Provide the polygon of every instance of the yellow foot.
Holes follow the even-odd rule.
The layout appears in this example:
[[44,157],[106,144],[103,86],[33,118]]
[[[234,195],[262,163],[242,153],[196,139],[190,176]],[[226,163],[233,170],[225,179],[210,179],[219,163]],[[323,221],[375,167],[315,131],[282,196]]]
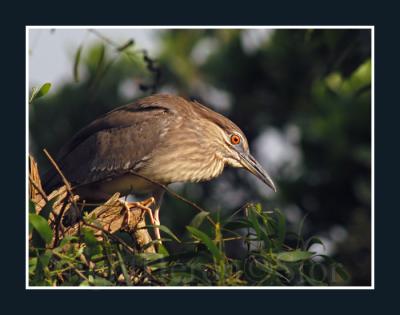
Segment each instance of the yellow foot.
[[134,208],[138,208],[143,210],[148,214],[150,219],[151,225],[155,226],[154,229],[155,236],[158,241],[159,244],[161,244],[161,237],[159,228],[156,226],[160,225],[160,223],[158,215],[158,210],[153,216],[153,210],[149,207],[155,203],[155,198],[151,197],[141,202],[131,202],[121,201],[127,211],[126,212],[127,217],[126,218],[126,222],[130,222],[131,216],[131,214],[130,209]]

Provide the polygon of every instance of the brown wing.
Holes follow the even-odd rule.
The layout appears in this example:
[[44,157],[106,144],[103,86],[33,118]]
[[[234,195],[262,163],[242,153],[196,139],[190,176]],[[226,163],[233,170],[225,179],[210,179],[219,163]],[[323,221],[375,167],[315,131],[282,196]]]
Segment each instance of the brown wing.
[[[138,168],[146,158],[150,158],[153,148],[159,144],[163,133],[176,116],[176,112],[167,106],[153,103],[149,97],[147,102],[139,102],[116,109],[95,121],[82,130],[66,145],[62,148],[57,158],[57,162],[67,179],[74,185],[91,183],[111,176],[125,173],[130,169]],[[45,190],[49,191],[62,184],[60,177],[52,168],[45,176]]]

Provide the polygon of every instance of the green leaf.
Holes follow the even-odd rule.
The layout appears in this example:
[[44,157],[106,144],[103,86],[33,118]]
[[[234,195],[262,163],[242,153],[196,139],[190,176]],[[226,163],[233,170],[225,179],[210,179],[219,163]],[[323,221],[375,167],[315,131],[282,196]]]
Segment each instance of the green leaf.
[[87,280],[82,281],[79,285],[80,286],[90,286],[90,282]]
[[136,255],[135,254],[135,259],[139,260],[137,262],[143,265],[144,263],[144,265],[154,261],[159,260],[165,257],[164,254],[158,253],[140,253]]
[[223,255],[214,242],[210,239],[208,235],[201,231],[193,227],[189,226],[187,226],[188,231],[196,238],[198,238],[202,243],[206,245],[206,246],[213,256],[217,261],[221,261],[223,259]]
[[181,271],[176,271],[174,270],[169,272],[170,279],[168,285],[171,286],[183,286],[193,284],[194,281],[197,280],[196,284],[199,285],[203,279],[197,279],[191,272]]
[[75,82],[79,82],[79,65],[81,57],[82,45],[80,45],[77,50],[75,55],[74,64],[73,73]]
[[29,259],[29,274],[31,274],[32,275],[37,267],[38,258],[36,257],[34,257]]
[[298,231],[298,232],[297,246],[295,247],[299,248],[300,246],[301,241],[302,243],[302,237],[303,227],[306,219],[308,215],[308,213],[304,215],[299,224]]
[[224,229],[229,230],[235,230],[247,228],[251,227],[251,225],[249,221],[244,219],[235,219],[235,220],[227,222],[223,225]]
[[163,244],[159,244],[158,247],[158,253],[164,256],[169,256],[169,253],[165,246]]
[[97,286],[112,286],[115,285],[111,282],[103,278],[99,277],[94,277],[92,281],[91,282],[92,285]]
[[45,269],[48,265],[50,261],[52,254],[51,250],[46,250],[37,258],[34,273],[33,282],[37,285],[45,285]]
[[159,243],[160,241],[163,242],[163,243],[172,241],[171,239],[167,238],[163,238],[159,239],[156,239],[149,242],[143,245],[141,249],[144,250],[145,250],[150,247],[157,244],[161,245]]
[[30,104],[35,100],[47,94],[49,91],[51,87],[51,83],[48,82],[44,84],[39,89],[35,87],[32,88],[32,92],[31,96],[29,100],[29,104]]
[[301,273],[302,276],[310,285],[315,286],[327,286],[327,284],[323,282],[308,276],[304,273]]
[[61,241],[59,246],[57,247],[62,247],[68,243],[71,243],[75,241],[78,241],[78,237],[70,235],[69,236],[65,236]]
[[40,256],[39,257],[39,261],[43,268],[45,268],[49,263],[52,256],[52,251],[50,250],[46,250],[45,253],[44,253]]
[[[34,202],[31,200],[29,200],[29,213],[35,214],[36,213],[35,206]],[[29,222],[29,234],[31,234],[33,229],[33,227]]]
[[149,228],[149,227],[153,228],[157,227],[162,231],[170,236],[178,242],[181,243],[181,242],[177,236],[167,227],[163,225],[147,225],[143,228]]
[[98,242],[92,230],[88,229],[84,228],[86,229],[82,229],[82,230],[84,237],[84,242],[85,242],[87,246],[92,247],[98,245]]
[[125,281],[128,286],[132,286],[133,284],[131,280],[125,264],[123,260],[123,258],[119,250],[117,248],[117,252],[118,260],[120,264],[121,269],[125,279]]
[[31,223],[29,223],[29,228],[28,226],[29,230],[29,234],[31,234],[33,229],[33,227]]
[[350,277],[348,273],[344,268],[342,264],[338,263],[336,264],[335,265],[335,269],[336,271],[342,279],[342,280],[347,281],[348,281]]
[[42,216],[30,213],[29,216],[29,222],[33,227],[34,229],[40,236],[45,242],[46,244],[50,243],[53,237],[53,235],[52,231],[47,222],[47,220],[42,217]]
[[84,251],[87,255],[91,257],[101,253],[102,252],[102,248],[99,242],[96,238],[93,231],[89,229],[83,229],[84,242],[85,242],[87,246],[84,250]]
[[179,261],[187,261],[199,256],[193,251],[188,251],[175,254],[171,254],[167,256],[159,251],[159,253],[143,253],[135,255],[135,264],[137,264],[143,266],[149,266],[155,264],[161,263],[162,262],[166,262],[171,263]]
[[199,228],[201,224],[202,224],[204,220],[209,214],[209,212],[205,211],[201,211],[194,217],[189,225],[196,228]]
[[42,96],[46,95],[49,91],[51,87],[51,83],[47,82],[48,83],[43,84],[39,90],[36,96],[36,98],[42,97]]
[[282,252],[277,254],[277,258],[282,261],[289,262],[296,262],[304,260],[308,260],[314,253],[311,252],[298,250],[293,250],[295,251],[286,252]]
[[264,241],[265,247],[270,248],[271,246],[270,238],[267,232],[266,228],[266,224],[262,226],[260,225],[259,221],[259,217],[261,217],[261,209],[256,207],[250,207],[249,210],[248,215],[248,219],[251,224],[251,226],[255,231],[257,235],[260,240]]

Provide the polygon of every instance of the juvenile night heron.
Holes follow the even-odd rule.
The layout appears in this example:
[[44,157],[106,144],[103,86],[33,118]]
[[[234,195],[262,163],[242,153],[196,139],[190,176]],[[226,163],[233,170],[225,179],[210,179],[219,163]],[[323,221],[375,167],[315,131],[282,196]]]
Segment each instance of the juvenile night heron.
[[[159,211],[163,195],[163,189],[144,178],[166,185],[176,182],[194,182],[207,181],[219,176],[226,165],[247,170],[256,176],[276,192],[275,185],[268,174],[249,152],[249,145],[243,132],[230,120],[195,101],[188,101],[178,96],[159,94],[141,99],[131,104],[117,108],[94,121],[75,135],[60,151],[56,159],[60,168],[82,199],[92,201],[105,201],[118,191],[122,196],[132,193],[150,193],[155,201],[150,216],[152,224],[159,225]],[[52,168],[45,176],[45,190],[48,192],[62,185],[61,177]],[[156,227],[155,232],[157,239],[161,238],[159,231]],[[132,173],[144,176],[140,177]]]

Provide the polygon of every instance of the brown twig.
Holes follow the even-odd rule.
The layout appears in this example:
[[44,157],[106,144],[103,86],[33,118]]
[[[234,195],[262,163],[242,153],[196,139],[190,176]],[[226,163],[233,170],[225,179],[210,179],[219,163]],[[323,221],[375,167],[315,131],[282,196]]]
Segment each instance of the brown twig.
[[68,192],[72,195],[73,195],[72,191],[71,190],[71,186],[70,184],[55,161],[51,156],[46,149],[43,149],[43,151],[54,167],[57,171],[60,176],[61,176],[62,180],[64,183]]
[[[201,212],[208,212],[202,208],[195,203],[183,197],[167,187],[166,185],[162,184],[151,179],[143,175],[137,173],[133,171],[130,171],[129,173],[142,178],[164,189],[165,191],[173,196],[178,199],[184,202]],[[215,226],[215,222],[208,216],[207,215],[208,220]]]
[[[45,154],[52,164],[60,176],[65,186],[68,193],[68,198],[71,204],[77,209],[79,209],[77,205],[74,197],[74,193],[72,191],[71,185],[64,175],[60,168],[55,161],[51,156],[46,149],[43,149],[43,150]],[[59,214],[58,215],[55,220],[55,234],[56,232],[54,243],[54,247],[57,246],[59,239],[59,229],[61,222],[62,217],[66,208],[67,203],[66,200],[65,200]]]
[[30,182],[39,193],[46,202],[47,204],[48,200],[47,195],[45,193],[42,188],[38,186],[30,174],[29,173],[29,178]]
[[55,218],[55,229],[54,227],[55,235],[53,244],[53,248],[57,247],[59,240],[59,229],[62,217],[65,211],[67,204],[68,203],[66,199],[64,199],[61,209],[59,213]]

